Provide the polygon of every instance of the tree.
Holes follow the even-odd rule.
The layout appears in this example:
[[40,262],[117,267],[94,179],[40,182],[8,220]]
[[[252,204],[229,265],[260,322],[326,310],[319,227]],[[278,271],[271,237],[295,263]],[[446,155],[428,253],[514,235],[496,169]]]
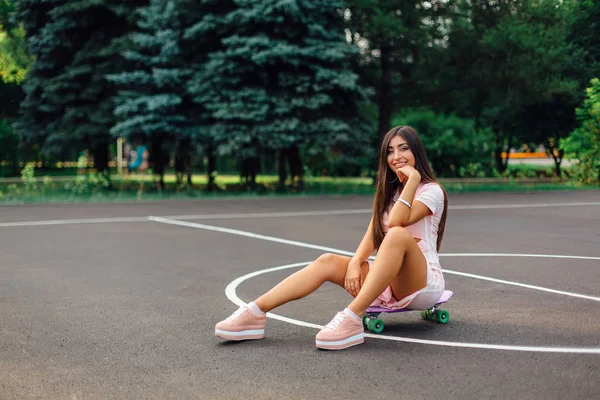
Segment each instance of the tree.
[[[215,126],[217,121],[202,98],[205,94],[199,86],[207,79],[215,79],[215,77],[206,77],[206,65],[209,61],[212,54],[222,50],[224,46],[221,39],[228,36],[236,27],[225,22],[225,16],[237,8],[234,0],[187,0],[179,5],[187,11],[183,14],[184,20],[183,25],[184,29],[181,47],[186,51],[186,64],[190,66],[192,73],[187,84],[187,92],[194,103],[194,112],[197,129],[194,136],[194,141],[201,144],[207,161],[206,171],[208,182],[205,190],[212,191],[219,189],[216,184],[218,148],[223,142]],[[244,154],[235,154],[240,159],[244,159]]]
[[33,58],[26,79],[23,84],[24,98],[20,105],[19,117],[13,125],[14,131],[23,138],[24,144],[28,148],[36,147],[40,149],[46,149],[46,140],[52,133],[59,130],[59,121],[62,110],[58,105],[54,104],[46,94],[51,78],[57,75],[57,70],[71,58],[68,42],[56,36],[49,12],[54,8],[65,4],[67,0],[20,0],[16,5],[16,18],[21,24],[26,33],[25,40],[27,54]]
[[574,110],[577,99],[570,93],[566,93],[553,96],[549,101],[536,103],[524,108],[520,115],[517,116],[517,125],[520,139],[524,142],[531,142],[545,145],[547,153],[553,158],[555,169],[555,173],[558,177],[562,176],[561,164],[564,158],[564,151],[559,145],[561,139],[569,135],[575,127],[576,121]]
[[[187,92],[187,83],[193,71],[188,59],[188,49],[182,48],[185,23],[185,15],[189,10],[183,5],[187,3],[170,0],[151,0],[149,5],[140,11],[137,31],[133,36],[133,49],[124,53],[125,58],[136,64],[137,68],[127,72],[111,75],[110,80],[116,83],[119,90],[115,111],[118,121],[111,130],[113,135],[126,137],[131,141],[144,140],[149,141],[153,172],[160,175],[160,186],[164,187],[163,177],[169,154],[168,147],[177,141],[177,160],[189,159],[190,144],[198,129],[198,121],[197,110]],[[191,184],[191,175],[188,167],[188,183]]]
[[96,169],[101,172],[108,168],[109,154],[109,145],[113,141],[109,131],[115,121],[113,116],[115,88],[106,79],[107,75],[127,68],[127,62],[121,56],[122,51],[130,44],[127,37],[135,21],[133,10],[142,5],[147,4],[147,0],[136,0],[125,3],[119,0],[82,0],[72,1],[51,11],[52,17],[57,21],[71,21],[60,25],[57,32],[60,36],[70,34],[72,38],[73,58],[51,82],[52,98],[55,103],[62,105],[64,111],[61,116],[61,132],[53,135],[50,142],[58,147],[70,142],[85,143],[91,149]]
[[[574,49],[566,40],[567,25],[571,4],[557,0],[503,0],[493,2],[482,0],[459,3],[459,8],[466,18],[454,21],[450,32],[445,60],[432,79],[441,82],[437,104],[445,111],[453,111],[464,117],[475,118],[477,128],[490,127],[494,132],[496,168],[501,172],[507,168],[508,158],[502,158],[502,152],[509,150],[523,132],[523,114],[534,109],[536,105],[548,104],[575,96],[578,85],[576,80],[564,75],[565,68]],[[557,133],[553,132],[548,137],[555,137]]]
[[568,28],[568,40],[575,45],[582,54],[578,57],[574,57],[575,69],[584,71],[578,75],[583,88],[589,83],[590,79],[596,77],[600,68],[600,42],[598,39],[600,36],[600,2],[595,0],[579,0],[574,2],[573,15]]
[[25,46],[25,32],[23,26],[18,24],[14,18],[15,10],[15,1],[0,0],[0,161],[7,161],[7,168],[0,168],[0,174],[16,175],[20,172],[19,163],[25,156],[22,146],[21,135],[17,134],[12,127],[12,123],[18,115],[19,105],[24,95],[21,85],[25,78],[31,60],[27,54]]
[[424,55],[444,38],[446,25],[453,9],[454,0],[437,0],[423,1],[419,0],[399,1],[349,0],[346,15],[350,37],[362,47],[361,68],[375,72],[375,77],[367,77],[377,89],[376,100],[378,111],[378,140],[375,147],[378,148],[381,140],[390,127],[393,110],[399,107],[413,107],[421,105],[426,100],[419,81],[419,71]]
[[473,119],[464,119],[451,115],[437,114],[428,109],[418,109],[403,112],[395,116],[393,125],[409,125],[415,128],[423,140],[429,162],[438,177],[482,177],[490,174],[493,168],[493,160],[491,154],[491,133],[485,129],[475,130]]
[[236,8],[223,17],[222,29],[226,34],[221,41],[224,48],[209,54],[209,59],[190,86],[196,102],[207,108],[214,122],[210,131],[223,152],[245,158],[256,156],[261,147],[279,151],[279,187],[283,188],[287,176],[285,160],[289,162],[292,177],[297,179],[302,188],[303,169],[300,147],[322,151],[329,149],[340,149],[344,152],[358,152],[352,149],[365,149],[368,129],[359,115],[359,104],[366,97],[358,82],[358,77],[349,69],[348,62],[353,50],[345,40],[343,21],[340,14],[345,5],[342,1],[322,0],[267,1],[261,2],[238,0]]
[[587,96],[581,108],[576,109],[577,119],[579,122],[579,127],[573,131],[570,136],[560,141],[561,149],[564,150],[568,158],[577,161],[574,165],[575,175],[579,180],[585,183],[600,183],[600,79],[595,78],[590,81],[590,86],[586,91]]
[[74,1],[48,0],[25,0],[19,3],[19,14],[27,33],[29,52],[36,57],[25,86],[26,98],[22,105],[22,118],[17,128],[32,141],[41,142],[46,154],[60,154],[70,149],[76,150],[82,146],[89,147],[93,154],[96,169],[100,172],[107,170],[109,154],[109,144],[113,141],[108,131],[113,124],[113,101],[114,89],[106,79],[106,75],[127,68],[120,54],[128,44],[127,35],[133,23],[134,9],[147,2],[143,0],[124,2],[117,0],[78,0]]

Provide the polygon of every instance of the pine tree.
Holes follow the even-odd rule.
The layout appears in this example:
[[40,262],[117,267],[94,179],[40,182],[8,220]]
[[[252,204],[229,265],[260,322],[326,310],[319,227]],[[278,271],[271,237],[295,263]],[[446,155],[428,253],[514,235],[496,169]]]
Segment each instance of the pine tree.
[[92,150],[96,168],[100,173],[108,167],[109,145],[113,140],[109,132],[114,120],[113,113],[115,88],[106,80],[106,75],[120,71],[128,66],[120,54],[128,45],[127,35],[133,23],[134,9],[148,0],[135,0],[124,2],[117,0],[82,0],[58,1],[29,0],[22,2],[20,17],[24,22],[27,33],[30,53],[36,56],[25,87],[27,97],[22,106],[23,116],[19,125],[24,134],[42,141],[45,153],[60,154],[66,150],[86,147]]
[[123,2],[119,0],[71,0],[67,4],[52,11],[53,17],[57,20],[65,19],[76,25],[71,29],[66,25],[61,33],[66,34],[72,29],[72,43],[76,51],[72,61],[53,81],[55,91],[52,96],[56,103],[62,104],[65,110],[61,119],[61,132],[51,137],[58,146],[64,146],[67,142],[85,143],[91,148],[96,168],[100,173],[108,167],[109,144],[113,141],[109,131],[114,122],[113,112],[115,88],[107,81],[106,75],[125,69],[127,65],[120,53],[129,45],[127,35],[133,24],[134,9],[138,6],[145,4],[146,0]]
[[[182,0],[179,5],[187,11],[183,14],[185,27],[181,46],[186,52],[185,58],[192,71],[188,85],[187,91],[195,105],[195,112],[198,130],[196,132],[195,140],[202,145],[207,162],[206,170],[208,181],[206,189],[209,191],[218,190],[215,180],[217,169],[217,155],[218,147],[224,143],[223,139],[219,137],[215,129],[217,120],[207,108],[201,96],[207,93],[199,93],[196,87],[198,83],[215,77],[206,75],[206,65],[210,59],[210,55],[223,49],[221,38],[226,37],[236,29],[234,25],[226,23],[225,18],[231,11],[238,8],[233,0]],[[252,157],[245,157],[240,157],[245,160],[252,159]]]
[[21,136],[28,147],[36,146],[41,149],[45,148],[46,141],[54,132],[59,131],[59,122],[62,109],[51,101],[47,94],[51,79],[56,76],[61,67],[72,58],[69,42],[57,36],[54,28],[56,23],[51,20],[50,11],[56,7],[66,4],[67,0],[22,0],[17,3],[17,9],[16,18],[21,22],[26,34],[26,46],[28,54],[35,57],[34,62],[30,66],[23,88],[25,97],[20,106],[20,116],[14,125],[15,131]]
[[154,169],[161,171],[166,160],[166,149],[175,146],[175,168],[178,173],[186,171],[191,185],[190,152],[197,144],[201,144],[208,161],[208,190],[215,190],[216,147],[211,128],[212,118],[203,105],[193,101],[189,88],[190,82],[198,74],[210,53],[220,47],[221,26],[218,19],[227,10],[234,8],[232,1],[214,0],[152,0],[149,6],[141,11],[137,29],[133,37],[134,43],[133,50],[124,54],[127,59],[137,64],[137,68],[126,73],[111,75],[110,80],[116,83],[120,90],[116,112],[119,121],[112,129],[112,134],[125,136],[134,140],[146,140],[151,142],[151,155]]
[[237,8],[223,17],[223,49],[210,53],[210,59],[196,75],[190,88],[197,103],[207,108],[215,122],[212,128],[212,136],[223,152],[244,158],[256,156],[259,147],[280,151],[280,187],[286,182],[285,157],[290,163],[292,176],[302,181],[303,171],[300,156],[300,146],[320,153],[333,148],[349,154],[358,155],[368,142],[368,129],[360,118],[359,105],[365,96],[357,81],[357,76],[347,66],[353,48],[345,41],[344,24],[340,11],[344,6],[344,2],[335,0],[278,0],[261,1],[237,0]]
[[[182,2],[170,0],[151,0],[149,5],[140,11],[137,32],[133,35],[134,49],[125,53],[125,58],[136,63],[138,67],[131,71],[113,75],[109,77],[120,89],[115,112],[119,122],[110,130],[114,135],[123,136],[135,141],[140,140],[149,142],[153,171],[161,176],[161,186],[164,186],[163,178],[165,166],[168,160],[168,147],[175,143],[178,151],[175,159],[189,159],[190,145],[197,131],[198,120],[197,109],[186,92],[186,86],[192,71],[185,54],[180,46],[183,39],[184,15],[187,11]],[[191,177],[188,170],[188,183],[191,183]]]

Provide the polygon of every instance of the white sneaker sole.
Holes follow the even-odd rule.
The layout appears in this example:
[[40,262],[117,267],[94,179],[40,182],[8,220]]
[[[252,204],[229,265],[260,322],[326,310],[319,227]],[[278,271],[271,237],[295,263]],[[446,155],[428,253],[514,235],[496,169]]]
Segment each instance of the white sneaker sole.
[[228,340],[236,341],[261,339],[264,338],[264,329],[256,330],[234,331],[226,331],[218,329],[215,329],[215,336]]
[[330,350],[340,350],[344,349],[360,344],[364,343],[364,332],[359,334],[355,335],[343,340],[337,341],[328,341],[316,340],[316,347],[321,349]]

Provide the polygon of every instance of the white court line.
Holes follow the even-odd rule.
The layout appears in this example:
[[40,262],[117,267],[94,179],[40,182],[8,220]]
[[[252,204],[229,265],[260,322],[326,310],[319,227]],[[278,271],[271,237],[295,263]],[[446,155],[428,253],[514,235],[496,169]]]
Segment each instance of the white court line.
[[[371,214],[373,209],[349,209],[347,210],[331,210],[315,211],[293,212],[263,213],[217,214],[198,214],[165,216],[164,218],[195,220],[206,219],[226,219],[249,218],[287,217],[304,216],[339,215],[364,214]],[[562,207],[600,206],[600,202],[575,202],[573,203],[540,203],[518,204],[503,204],[481,205],[459,205],[449,206],[449,210],[465,210],[488,209],[496,209],[531,208]]]
[[520,208],[535,208],[558,207],[569,207],[592,206],[600,206],[600,202],[573,202],[571,203],[540,203],[518,204],[502,204],[480,205],[459,205],[449,206],[449,210],[464,210],[487,209]]
[[[370,209],[349,209],[345,210],[330,210],[268,213],[243,213],[221,214],[206,214],[174,215],[166,216],[163,218],[172,219],[184,219],[191,220],[214,219],[236,219],[259,218],[282,217],[316,216],[337,215],[350,215],[369,214],[373,211]],[[0,227],[17,227],[38,226],[59,225],[105,223],[134,222],[144,222],[148,220],[147,217],[116,217],[112,218],[71,219],[53,220],[46,220],[0,223]],[[596,206],[600,206],[600,202],[575,202],[573,203],[545,203],[511,204],[471,205],[461,205],[449,206],[449,210],[503,209],[520,208],[565,207]]]
[[[451,270],[443,269],[444,273],[488,281],[526,288],[552,293],[585,299],[600,302],[600,297],[597,297],[568,292],[522,283],[494,278]],[[505,255],[506,256],[517,257],[522,255],[513,254]],[[561,258],[572,258],[568,256],[558,256]],[[459,256],[456,254],[450,254],[450,256]],[[490,254],[487,256],[496,256],[496,254]],[[576,259],[580,257],[572,257]],[[523,256],[529,256],[528,254]],[[589,259],[594,259],[590,257]]]
[[537,254],[529,254],[521,253],[517,254],[497,253],[449,253],[447,254],[440,254],[440,256],[455,257],[520,257],[543,258],[575,259],[594,260],[600,260],[600,257],[586,256],[559,255]]
[[372,209],[348,209],[344,210],[332,210],[310,211],[286,212],[256,213],[221,214],[202,214],[182,215],[164,216],[163,218],[192,220],[207,219],[224,219],[257,218],[284,217],[316,216],[337,215],[368,214],[372,213]]
[[[168,224],[231,234],[285,244],[344,255],[352,257],[355,253],[337,249],[303,242],[295,241],[238,230],[203,224],[167,219],[159,217],[148,217],[153,221]],[[542,291],[591,300],[600,302],[600,297],[596,297],[587,295],[557,290],[523,283],[503,280],[472,274],[465,273],[447,269],[443,269],[444,273],[453,275],[466,276],[476,279],[490,281]],[[447,254],[440,254],[440,256],[459,256],[496,257],[498,254],[488,254],[484,253],[467,255],[458,253],[451,253]],[[542,255],[546,258],[574,258],[594,260],[600,260],[600,257],[587,257],[556,255]],[[503,254],[503,256],[520,257],[536,257],[532,254]]]
[[[295,212],[263,213],[239,214],[206,214],[184,215],[174,215],[162,217],[168,219],[185,219],[189,220],[212,219],[236,219],[282,217],[318,216],[331,215],[342,215],[363,214],[372,213],[369,209],[351,209],[347,210],[331,210],[317,211]],[[73,219],[28,221],[0,223],[0,227],[17,227],[42,226],[80,224],[111,223],[136,222],[147,222],[149,217],[125,217],[103,218]]]
[[[561,347],[525,346],[520,346],[493,344],[457,342],[430,340],[393,336],[369,334],[367,332],[364,336],[376,339],[421,344],[452,347],[514,351],[530,352],[584,354],[600,354],[600,348],[583,348]],[[259,275],[291,268],[303,266],[308,264],[308,262],[303,262],[270,268],[253,272],[238,278],[228,284],[225,291],[227,298],[235,304],[239,306],[247,304],[237,296],[236,289],[241,283],[251,278]],[[267,317],[300,326],[318,329],[322,329],[323,326],[290,318],[269,312]]]
[[157,222],[167,224],[187,227],[237,235],[274,242],[319,250],[330,252],[336,252],[339,254],[353,256],[354,253],[322,246],[296,241],[278,238],[270,236],[262,235],[244,231],[208,225],[157,217],[152,217],[152,216],[147,219]]
[[101,218],[79,219],[48,220],[42,221],[32,221],[14,222],[0,223],[0,227],[15,227],[38,226],[63,225],[76,224],[85,224],[131,222],[144,222],[148,221],[148,217],[117,217],[113,218]]
[[[223,219],[256,218],[285,217],[312,216],[335,215],[371,214],[373,209],[348,209],[346,210],[333,210],[311,211],[287,212],[263,213],[249,213],[227,214],[200,214],[180,215],[164,216],[164,218],[175,219],[195,220],[208,219]],[[600,202],[581,202],[577,203],[541,203],[519,204],[472,205],[461,205],[449,206],[449,210],[464,210],[487,209],[518,208],[564,207],[585,206],[600,206]]]

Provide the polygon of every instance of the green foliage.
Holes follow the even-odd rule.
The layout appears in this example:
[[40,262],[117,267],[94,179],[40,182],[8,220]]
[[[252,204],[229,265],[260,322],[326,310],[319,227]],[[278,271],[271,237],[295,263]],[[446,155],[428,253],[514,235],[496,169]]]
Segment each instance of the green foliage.
[[579,127],[572,132],[570,136],[561,141],[561,147],[565,152],[568,158],[577,161],[572,168],[576,178],[584,183],[592,184],[596,184],[600,182],[600,79],[595,78],[590,81],[591,85],[586,91],[587,96],[581,108],[576,109],[577,118],[579,122]]
[[573,1],[575,5],[572,13],[569,28],[569,42],[573,43],[578,49],[578,54],[573,54],[573,69],[575,70],[583,85],[587,85],[590,79],[596,77],[600,68],[600,33],[600,2],[596,0],[577,0]]
[[307,145],[322,151],[333,149],[356,152],[366,147],[368,127],[360,116],[359,105],[367,96],[347,63],[354,49],[345,42],[343,21],[338,11],[345,5],[338,0],[298,0],[261,2],[237,1],[237,7],[220,19],[207,15],[201,23],[205,30],[215,25],[224,33],[221,41],[223,48],[209,54],[209,60],[193,78],[190,89],[196,103],[206,108],[211,118],[210,135],[220,144],[222,153],[250,156],[261,146],[273,149],[283,149],[299,145]]
[[518,164],[509,165],[507,169],[503,173],[500,177],[519,178],[533,178],[544,177],[546,178],[555,176],[554,171],[552,167],[546,167],[537,165],[525,164],[526,163],[521,164],[517,163]]
[[378,89],[373,101],[378,105],[378,125],[377,132],[379,137],[389,130],[393,110],[397,108],[414,107],[427,103],[430,98],[425,88],[431,85],[431,74],[426,66],[440,67],[431,62],[431,53],[445,46],[447,30],[447,26],[455,17],[453,11],[455,0],[432,0],[425,2],[421,0],[386,1],[364,0],[348,0],[344,15],[347,25],[349,39],[360,46],[360,55],[355,62],[362,81]]
[[34,191],[37,187],[37,179],[35,176],[35,167],[32,163],[27,163],[21,173],[21,180],[25,188],[28,192]]
[[437,114],[430,110],[425,109],[405,112],[398,115],[393,119],[393,126],[409,125],[416,129],[424,143],[430,163],[438,176],[443,177],[482,177],[492,175],[493,167],[492,149],[490,145],[492,138],[491,132],[484,129],[476,130],[473,120],[466,119],[451,115]]
[[42,178],[40,186],[40,180],[36,176],[36,168],[34,163],[27,163],[21,171],[21,175],[20,179],[22,183],[21,187],[15,186],[9,186],[9,194],[17,195],[23,195],[33,197],[42,196],[46,195],[47,191],[55,185],[49,175]]
[[24,41],[25,39],[24,27],[14,24],[12,16],[15,11],[15,1],[0,0],[0,82],[11,83],[21,83],[25,78],[30,60],[26,53]]
[[203,127],[208,125],[209,118],[203,104],[194,103],[189,92],[190,83],[199,72],[210,48],[219,42],[219,36],[209,28],[199,34],[200,22],[208,10],[215,12],[221,7],[227,6],[228,2],[220,2],[217,6],[213,0],[151,0],[148,6],[140,10],[137,26],[132,36],[132,46],[123,56],[136,67],[122,73],[109,75],[108,79],[119,89],[114,112],[116,119],[111,130],[112,135],[126,137],[131,142],[144,142],[149,144],[153,172],[162,176],[171,149],[176,148],[176,160],[192,160],[190,151],[195,141],[203,144],[205,148],[211,147],[212,131]]
[[74,1],[46,0],[31,0],[19,3],[19,16],[27,31],[27,39],[29,50],[36,58],[25,86],[26,98],[22,106],[23,115],[16,127],[29,141],[40,143],[47,154],[59,154],[70,148],[91,148],[97,169],[101,171],[107,168],[109,143],[112,139],[108,131],[113,124],[113,102],[114,88],[106,79],[107,74],[116,72],[128,67],[120,53],[127,47],[127,36],[133,23],[132,16],[134,9],[146,2],[142,0],[124,2],[117,0],[78,0]]
[[[520,121],[525,113],[534,111],[528,108],[538,104],[569,104],[570,99],[578,97],[578,81],[565,72],[576,49],[567,40],[568,24],[572,3],[558,0],[509,0],[497,2],[493,7],[487,0],[459,2],[459,11],[468,18],[455,18],[449,32],[448,50],[439,51],[437,62],[429,64],[433,82],[440,82],[433,88],[435,109],[474,119],[478,127],[490,127],[494,133],[494,149],[497,170],[503,171],[507,165],[499,156],[513,144],[521,140],[520,135],[526,134]],[[562,125],[568,124],[568,109],[565,121],[561,121]],[[540,131],[556,137],[556,132]]]
[[[154,172],[159,160],[164,166],[174,148],[182,152],[201,149],[195,157],[214,161],[217,147],[230,168],[246,158],[267,157],[271,169],[277,165],[277,150],[300,149],[309,175],[367,175],[372,168],[375,134],[388,129],[392,109],[428,108],[398,115],[393,124],[413,124],[423,136],[437,175],[452,177],[495,176],[490,154],[495,153],[498,171],[507,167],[498,156],[510,146],[522,142],[544,143],[555,154],[558,173],[563,149],[580,161],[577,176],[588,182],[597,181],[594,147],[594,109],[589,98],[577,115],[581,125],[577,130],[573,109],[583,101],[582,81],[587,83],[600,64],[599,35],[600,2],[589,0],[448,0],[388,2],[369,0],[271,0],[267,1],[231,0],[0,0],[0,161],[4,161],[0,174],[19,173],[25,150],[43,149],[45,162],[51,157],[70,160],[84,148],[89,148],[100,171],[108,162],[108,147],[116,135],[148,142]],[[87,193],[101,185],[80,177],[67,191]],[[10,127],[23,91],[25,96],[17,123]],[[519,167],[508,174],[531,177],[535,172]],[[367,103],[370,93],[363,85],[378,87],[378,93]],[[559,150],[556,145],[568,132],[574,132]],[[215,177],[216,172],[208,160],[207,175]],[[19,86],[28,68],[27,79]]]
[[64,189],[71,194],[71,197],[85,195],[94,195],[110,187],[110,180],[106,174],[98,173],[87,175],[77,175],[73,181],[68,182],[64,185]]
[[50,81],[71,58],[70,54],[69,41],[66,37],[57,37],[49,12],[52,8],[64,4],[67,0],[27,0],[18,2],[16,16],[26,31],[26,45],[28,53],[35,58],[29,69],[28,77],[22,86],[26,97],[21,104],[21,116],[14,125],[15,130],[30,145],[38,145],[43,148],[47,139],[58,127],[62,110],[52,99]]
[[119,94],[116,98],[115,115],[119,120],[111,129],[112,135],[126,137],[130,139],[141,138],[148,139],[158,135],[172,140],[180,136],[191,137],[194,130],[194,109],[186,94],[186,82],[191,73],[191,69],[180,46],[182,31],[182,14],[186,9],[176,7],[177,1],[151,0],[149,6],[140,10],[137,29],[133,37],[132,49],[124,53],[125,58],[136,64],[137,68],[130,71],[109,75],[109,80],[115,83],[119,89]]

